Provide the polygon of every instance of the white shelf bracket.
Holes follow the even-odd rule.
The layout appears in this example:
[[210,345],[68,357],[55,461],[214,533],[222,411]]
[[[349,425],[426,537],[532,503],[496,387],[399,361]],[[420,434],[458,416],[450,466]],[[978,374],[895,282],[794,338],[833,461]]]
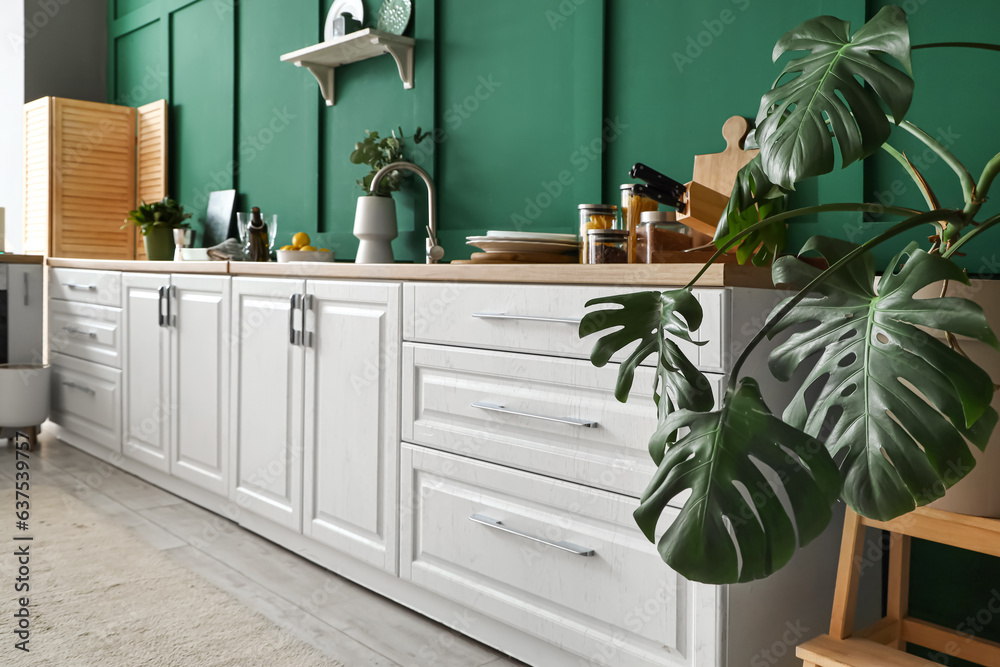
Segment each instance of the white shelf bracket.
[[327,106],[333,106],[335,102],[334,92],[335,68],[327,66],[303,62],[295,62],[295,66],[304,67],[309,70],[319,84],[321,93],[325,101]]
[[400,45],[388,43],[383,46],[391,54],[397,65],[400,77],[406,90],[414,88],[414,49],[413,45]]

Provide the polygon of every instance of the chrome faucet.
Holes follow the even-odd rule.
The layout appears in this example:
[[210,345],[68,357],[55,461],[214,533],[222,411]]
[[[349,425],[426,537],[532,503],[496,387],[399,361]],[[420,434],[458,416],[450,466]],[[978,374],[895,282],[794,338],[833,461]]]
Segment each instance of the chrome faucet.
[[383,167],[373,176],[370,187],[370,194],[375,194],[378,186],[383,177],[388,173],[397,170],[406,170],[417,174],[423,179],[428,191],[428,218],[426,246],[426,263],[431,264],[437,263],[445,255],[444,250],[437,242],[436,234],[435,199],[435,189],[429,174],[419,166],[408,162],[394,162]]

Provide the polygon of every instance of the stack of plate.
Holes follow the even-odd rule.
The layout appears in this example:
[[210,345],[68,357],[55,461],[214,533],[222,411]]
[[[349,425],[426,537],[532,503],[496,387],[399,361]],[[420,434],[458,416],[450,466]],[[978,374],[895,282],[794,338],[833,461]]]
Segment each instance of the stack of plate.
[[508,231],[488,231],[486,236],[471,236],[467,238],[467,244],[478,248],[487,253],[523,253],[546,254],[569,254],[578,252],[580,244],[576,234],[520,232]]

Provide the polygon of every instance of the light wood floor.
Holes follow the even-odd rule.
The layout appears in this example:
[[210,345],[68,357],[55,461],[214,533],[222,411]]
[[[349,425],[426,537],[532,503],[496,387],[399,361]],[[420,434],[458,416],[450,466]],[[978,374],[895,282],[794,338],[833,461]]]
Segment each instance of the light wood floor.
[[[327,571],[225,519],[91,457],[43,432],[31,457],[32,483],[48,483],[72,494],[83,503],[104,514],[156,548],[296,636],[350,667],[511,667],[523,664]],[[0,489],[13,487],[13,448],[0,439]]]

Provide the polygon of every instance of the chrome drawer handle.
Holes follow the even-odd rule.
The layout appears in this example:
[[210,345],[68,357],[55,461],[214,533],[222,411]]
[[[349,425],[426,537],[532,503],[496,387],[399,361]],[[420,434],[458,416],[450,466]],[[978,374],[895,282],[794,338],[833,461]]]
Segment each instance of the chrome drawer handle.
[[61,328],[67,332],[74,335],[86,336],[92,338],[97,338],[97,332],[87,331],[81,330],[74,327],[69,326],[65,326]]
[[472,403],[471,406],[483,410],[548,421],[588,428],[597,428],[599,424],[595,421],[585,420],[568,417],[555,417],[533,413],[513,410],[509,409],[502,405],[478,401]]
[[74,383],[72,382],[64,381],[60,384],[69,388],[78,390],[91,396],[95,396],[96,392],[91,388]]
[[63,286],[69,289],[73,290],[77,290],[96,291],[98,286],[94,285],[86,285],[71,283],[62,283]]
[[542,316],[520,315],[516,315],[500,313],[473,313],[471,317],[482,319],[517,320],[543,322],[549,322],[571,324],[579,325],[583,321],[579,318],[566,318]]
[[532,541],[568,552],[578,556],[587,557],[591,557],[596,555],[596,551],[567,542],[563,541],[554,541],[532,535],[509,527],[505,525],[500,521],[480,514],[473,514],[468,518],[473,522]]

